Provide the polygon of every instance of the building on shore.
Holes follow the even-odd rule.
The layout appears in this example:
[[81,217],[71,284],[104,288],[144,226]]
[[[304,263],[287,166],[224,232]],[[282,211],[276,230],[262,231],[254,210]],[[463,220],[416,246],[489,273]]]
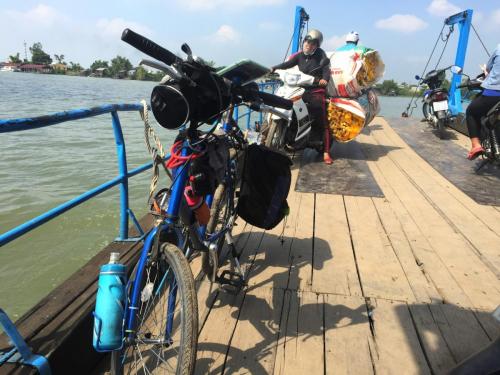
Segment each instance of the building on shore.
[[19,67],[22,72],[41,73],[52,73],[53,71],[51,66],[50,65],[40,64],[23,64]]
[[5,62],[0,62],[0,71],[2,71],[15,72],[20,70],[19,68],[20,64],[19,63]]

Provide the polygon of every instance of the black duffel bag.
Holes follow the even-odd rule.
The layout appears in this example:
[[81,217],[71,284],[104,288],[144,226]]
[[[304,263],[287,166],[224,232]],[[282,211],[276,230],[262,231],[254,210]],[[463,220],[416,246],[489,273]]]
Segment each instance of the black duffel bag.
[[291,159],[282,153],[270,149],[262,145],[251,144],[246,150],[241,189],[238,203],[237,212],[240,217],[248,223],[257,227],[268,230],[276,227],[288,213],[289,209],[286,199],[290,188],[291,180],[291,174],[290,167],[292,163]]

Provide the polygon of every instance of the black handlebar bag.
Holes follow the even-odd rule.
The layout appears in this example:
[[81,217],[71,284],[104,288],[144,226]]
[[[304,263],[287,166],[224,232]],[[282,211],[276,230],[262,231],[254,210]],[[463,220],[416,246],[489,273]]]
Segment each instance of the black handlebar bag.
[[268,230],[277,226],[288,213],[289,209],[286,199],[291,185],[291,174],[290,167],[292,163],[291,159],[287,156],[280,152],[272,150],[262,145],[251,144],[246,150],[245,161],[242,178],[242,184],[238,203],[237,212],[240,217],[248,223],[257,227]]

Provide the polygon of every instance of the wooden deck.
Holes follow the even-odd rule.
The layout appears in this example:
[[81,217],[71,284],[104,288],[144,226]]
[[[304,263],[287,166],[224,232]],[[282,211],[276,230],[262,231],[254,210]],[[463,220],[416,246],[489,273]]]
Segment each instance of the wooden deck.
[[[370,126],[369,136],[362,134],[358,138],[372,174],[386,197],[382,198],[290,192],[289,201],[291,212],[285,224],[266,232],[240,222],[235,231],[239,248],[243,248],[242,262],[248,276],[248,287],[237,295],[211,289],[207,281],[198,281],[200,331],[196,373],[259,374],[408,374],[445,373],[457,363],[494,340],[500,333],[500,326],[490,315],[500,302],[500,207],[479,205],[451,184],[405,144],[383,118],[377,118]],[[465,155],[467,139],[459,134],[454,142],[463,146]],[[195,259],[192,271],[198,273],[199,263]],[[298,172],[297,167],[293,172],[294,185]]]
[[[479,205],[447,180],[412,150],[382,118],[377,118],[358,139],[365,160],[384,197],[299,193],[292,188],[288,200],[291,210],[286,222],[267,232],[239,222],[234,232],[238,247],[243,251],[241,260],[248,278],[248,286],[237,295],[212,289],[210,283],[201,276],[199,258],[193,259],[192,268],[197,281],[200,328],[196,374],[440,374],[445,373],[462,360],[500,336],[500,326],[490,314],[500,302],[500,207]],[[138,253],[138,245],[112,244],[65,283],[48,295],[18,322],[19,329],[35,352],[48,356],[54,373],[103,374],[109,371],[109,362],[91,348],[92,321],[98,266],[108,259],[110,251],[122,251],[123,259],[132,264]],[[8,363],[0,368],[0,374],[33,374],[33,370]],[[453,140],[466,152],[469,140],[457,133]],[[300,161],[298,157],[292,173],[294,186],[298,176]],[[7,345],[5,336],[0,338],[0,349]],[[151,225],[151,218],[145,217],[143,227]]]

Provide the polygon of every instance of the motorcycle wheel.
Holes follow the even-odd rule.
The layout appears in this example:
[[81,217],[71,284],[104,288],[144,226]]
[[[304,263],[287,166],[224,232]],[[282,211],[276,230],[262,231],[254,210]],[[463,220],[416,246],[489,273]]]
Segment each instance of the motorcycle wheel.
[[440,139],[444,139],[445,137],[446,132],[445,127],[445,118],[440,118],[442,119],[437,119],[437,129],[438,135]]
[[432,122],[433,112],[432,106],[429,103],[425,102],[424,101],[422,108],[424,119],[429,122]]
[[266,146],[272,149],[279,150],[283,148],[284,139],[285,124],[281,121],[272,121],[266,138],[265,145]]

